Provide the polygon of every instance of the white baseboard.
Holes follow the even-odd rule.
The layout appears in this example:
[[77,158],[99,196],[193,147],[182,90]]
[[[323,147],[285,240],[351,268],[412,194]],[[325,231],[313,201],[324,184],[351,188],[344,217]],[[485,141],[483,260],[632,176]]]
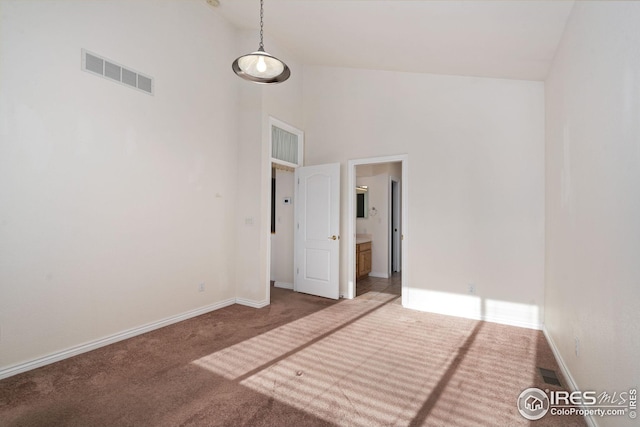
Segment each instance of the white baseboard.
[[[552,351],[562,373],[564,377],[568,382],[569,391],[575,391],[580,390],[577,384],[571,374],[563,358],[551,336],[545,326],[543,326],[542,330],[545,337]],[[599,427],[596,421],[591,415],[585,416],[585,420],[590,427]],[[586,409],[587,407],[581,406],[582,409]]]
[[0,369],[0,379],[2,379],[44,366],[121,341],[173,324],[232,305],[237,302],[235,298],[231,298],[226,300],[163,319],[138,327],[127,330],[93,341],[66,349],[52,354],[15,365]]
[[389,279],[389,275],[387,273],[375,272],[371,271],[368,275],[372,277],[381,278]]
[[537,330],[542,330],[543,326],[542,324],[536,322],[532,322],[516,318],[500,317],[496,317],[488,315],[483,315],[481,320],[488,322],[518,327]]
[[284,282],[275,281],[274,286],[275,287],[286,289],[290,289],[293,290],[293,286],[294,287],[292,283],[288,283]]
[[539,312],[536,307],[520,304],[509,303],[497,309],[488,309],[484,299],[476,295],[458,294],[445,292],[416,289],[409,289],[405,292],[403,287],[403,306],[410,309],[427,312],[484,321],[512,326],[538,330],[542,329],[542,323]]
[[422,306],[409,303],[405,303],[403,298],[403,307],[414,310],[425,312],[469,319],[473,320],[477,320],[523,328],[538,330],[542,330],[542,325],[538,323],[514,318],[508,318],[504,317],[502,318],[485,315],[478,315],[459,311],[451,312],[442,310],[426,309]]
[[248,306],[254,308],[262,308],[268,305],[269,305],[269,301],[265,300],[261,301],[258,301],[241,298],[236,298],[235,301],[238,304]]

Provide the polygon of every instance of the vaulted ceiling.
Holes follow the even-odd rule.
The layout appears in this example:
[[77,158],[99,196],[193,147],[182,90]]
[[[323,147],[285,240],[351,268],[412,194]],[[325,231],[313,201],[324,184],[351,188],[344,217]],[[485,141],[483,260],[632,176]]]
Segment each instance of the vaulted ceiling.
[[[518,1],[496,0],[489,1],[351,0],[264,0],[264,26],[265,38],[275,41],[306,64],[414,72],[532,80],[544,80],[552,61],[574,1]],[[220,5],[214,9],[240,29],[255,30],[257,48],[259,33],[259,0],[219,0]],[[264,47],[269,51],[267,39]]]

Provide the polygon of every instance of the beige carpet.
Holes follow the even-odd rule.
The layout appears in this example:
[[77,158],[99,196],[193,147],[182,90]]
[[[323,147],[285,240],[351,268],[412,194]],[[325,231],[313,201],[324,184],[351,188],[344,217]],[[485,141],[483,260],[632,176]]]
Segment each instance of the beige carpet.
[[542,332],[408,310],[399,305],[399,280],[368,282],[369,288],[356,299],[336,302],[272,287],[272,305],[259,310],[236,305],[14,377],[0,381],[0,426],[445,426],[585,426],[583,418],[546,416],[538,421],[528,421],[520,415],[515,405],[521,390],[531,387],[562,389],[544,384],[536,366],[560,372]]

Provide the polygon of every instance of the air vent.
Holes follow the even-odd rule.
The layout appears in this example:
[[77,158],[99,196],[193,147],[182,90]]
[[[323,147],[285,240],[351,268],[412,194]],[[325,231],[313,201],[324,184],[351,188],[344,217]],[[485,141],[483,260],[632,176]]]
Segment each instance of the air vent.
[[82,60],[82,69],[95,75],[97,75],[133,88],[151,95],[154,95],[154,89],[153,78],[121,65],[111,60],[83,49],[81,50]]
[[559,380],[555,371],[546,369],[539,367],[538,368],[538,369],[545,383],[548,384],[554,385],[561,386],[561,384]]

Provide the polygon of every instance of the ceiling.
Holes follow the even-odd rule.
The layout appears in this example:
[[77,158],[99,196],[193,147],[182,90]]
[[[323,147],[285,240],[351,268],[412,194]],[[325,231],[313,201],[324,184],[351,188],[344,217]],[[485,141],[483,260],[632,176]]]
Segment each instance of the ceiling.
[[[304,64],[442,74],[533,80],[544,80],[549,69],[574,2],[565,0],[510,1],[506,0],[476,1],[440,0],[264,0],[265,51],[269,52],[268,40],[272,40]],[[215,10],[240,29],[254,30],[256,34],[256,49],[259,41],[259,0],[221,0]]]

